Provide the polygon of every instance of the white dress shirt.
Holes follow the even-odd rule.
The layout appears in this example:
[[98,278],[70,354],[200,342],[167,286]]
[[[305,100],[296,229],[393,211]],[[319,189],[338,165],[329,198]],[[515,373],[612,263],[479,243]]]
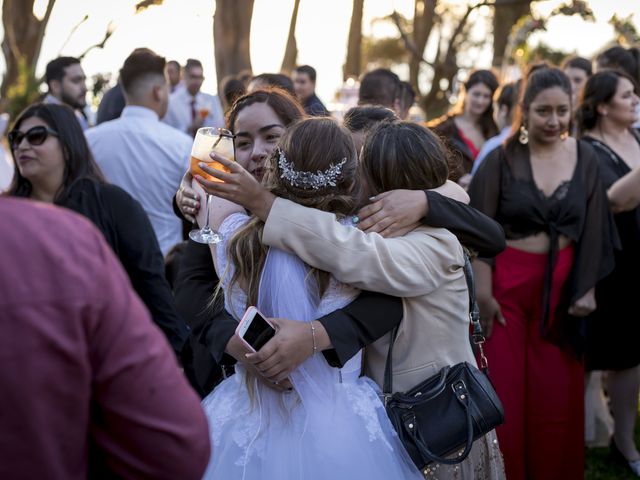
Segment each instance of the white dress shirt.
[[14,165],[11,156],[5,150],[4,146],[0,143],[0,194],[7,190],[10,185],[14,175]]
[[209,111],[202,124],[203,127],[216,127],[220,128],[224,127],[224,116],[219,97],[201,92],[198,92],[195,97],[191,95],[185,87],[176,89],[170,96],[168,110],[162,121],[183,132],[189,133],[188,128],[193,122],[192,105],[197,116],[202,108]]
[[148,108],[137,106],[126,106],[120,118],[103,123],[84,132],[95,159],[109,182],[119,186],[140,202],[147,214],[155,231],[162,252],[165,256],[171,247],[182,240],[181,222],[175,215],[172,205],[172,199],[178,188],[183,175],[189,167],[192,139],[187,135],[161,122],[155,112]]

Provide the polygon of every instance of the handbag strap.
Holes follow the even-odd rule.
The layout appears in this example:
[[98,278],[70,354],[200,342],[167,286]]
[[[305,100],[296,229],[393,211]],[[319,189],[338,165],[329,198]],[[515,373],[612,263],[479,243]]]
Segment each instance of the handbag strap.
[[[484,354],[483,345],[485,339],[480,321],[480,316],[479,309],[476,298],[475,284],[472,266],[469,257],[468,253],[465,249],[464,255],[465,259],[464,270],[465,278],[467,283],[469,298],[469,313],[471,324],[473,329],[472,334],[473,343],[478,346],[480,355],[480,367],[483,372],[487,374],[488,363]],[[383,380],[383,395],[385,407],[392,395],[393,389],[393,380],[392,376],[393,366],[392,356],[393,352],[393,347],[399,330],[399,326],[395,326],[391,333]]]

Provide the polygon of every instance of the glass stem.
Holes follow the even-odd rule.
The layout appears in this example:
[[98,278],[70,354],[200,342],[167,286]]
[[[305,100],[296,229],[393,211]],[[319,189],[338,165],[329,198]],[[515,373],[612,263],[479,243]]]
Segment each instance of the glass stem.
[[204,228],[203,226],[202,230],[208,232],[210,232],[211,231],[209,217],[209,213],[210,199],[211,195],[207,193],[206,194],[205,193],[206,197],[205,203],[206,202],[205,213],[206,215]]

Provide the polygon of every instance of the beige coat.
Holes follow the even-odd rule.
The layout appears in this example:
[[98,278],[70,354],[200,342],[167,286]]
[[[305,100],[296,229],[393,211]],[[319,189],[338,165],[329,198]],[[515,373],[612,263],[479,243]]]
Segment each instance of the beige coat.
[[[403,298],[404,315],[394,347],[393,364],[394,391],[405,391],[439,371],[442,367],[465,361],[475,365],[469,339],[468,293],[463,269],[464,261],[463,250],[456,237],[447,230],[422,226],[402,237],[386,239],[377,234],[366,234],[356,228],[340,225],[333,214],[303,207],[283,199],[276,199],[264,228],[263,243],[296,254],[308,264],[331,273],[340,281],[367,290],[379,292]],[[381,386],[390,335],[385,336],[367,348],[365,372]]]

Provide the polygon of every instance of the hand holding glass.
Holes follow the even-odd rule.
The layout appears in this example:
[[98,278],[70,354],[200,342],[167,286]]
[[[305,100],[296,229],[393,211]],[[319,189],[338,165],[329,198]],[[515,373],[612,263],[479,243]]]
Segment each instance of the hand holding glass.
[[[208,180],[216,182],[221,182],[221,181],[203,171],[198,164],[202,162],[207,163],[211,167],[218,170],[229,172],[228,168],[210,158],[209,153],[214,152],[223,156],[232,161],[235,161],[234,146],[234,135],[228,130],[217,128],[206,127],[198,129],[193,144],[191,156],[191,166],[190,168],[192,175],[199,175]],[[212,244],[219,243],[222,239],[221,235],[210,228],[209,221],[209,210],[210,196],[207,192],[206,197],[206,215],[205,224],[201,229],[193,230],[189,233],[189,237],[196,242],[206,244]]]

